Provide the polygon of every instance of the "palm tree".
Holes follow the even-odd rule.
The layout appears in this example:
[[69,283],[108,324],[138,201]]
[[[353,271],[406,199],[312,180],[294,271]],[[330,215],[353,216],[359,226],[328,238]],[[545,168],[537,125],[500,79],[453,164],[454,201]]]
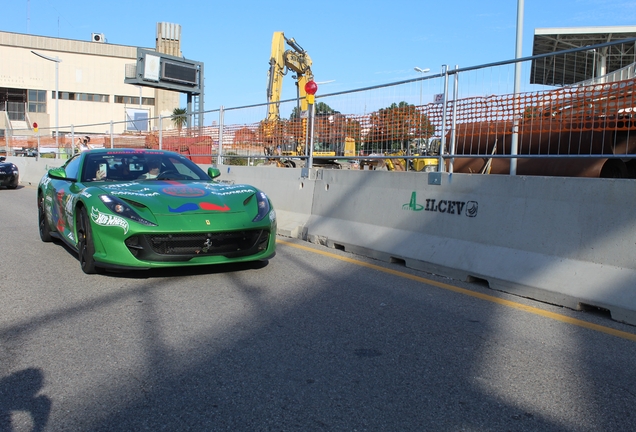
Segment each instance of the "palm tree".
[[186,116],[187,112],[187,108],[175,108],[173,111],[171,118],[173,123],[177,128],[180,134],[183,127],[187,122],[187,118]]

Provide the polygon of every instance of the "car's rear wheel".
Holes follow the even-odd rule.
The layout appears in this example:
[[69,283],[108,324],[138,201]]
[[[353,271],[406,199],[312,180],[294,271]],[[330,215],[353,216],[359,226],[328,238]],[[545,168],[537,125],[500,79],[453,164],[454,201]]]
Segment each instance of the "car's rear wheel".
[[94,255],[95,251],[90,224],[90,220],[87,213],[86,209],[82,207],[78,216],[78,230],[77,234],[78,238],[78,245],[79,259],[82,271],[87,274],[95,274],[99,272],[95,264]]
[[44,195],[39,193],[38,200],[38,217],[39,231],[40,237],[43,242],[51,242],[52,240],[51,231],[46,216],[44,204]]

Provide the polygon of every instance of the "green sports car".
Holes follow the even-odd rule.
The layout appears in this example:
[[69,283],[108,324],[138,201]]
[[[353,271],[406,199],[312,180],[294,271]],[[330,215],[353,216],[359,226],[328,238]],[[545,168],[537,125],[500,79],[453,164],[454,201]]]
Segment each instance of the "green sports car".
[[186,157],[174,152],[142,149],[96,149],[82,152],[67,161],[62,167],[49,170],[39,181],[37,202],[40,238],[45,242],[60,239],[77,252],[82,270],[89,274],[106,269],[143,269],[267,260],[275,255],[276,215],[271,203],[263,192],[251,186],[242,184],[226,184],[213,180],[221,174],[217,168],[209,168],[207,173]]

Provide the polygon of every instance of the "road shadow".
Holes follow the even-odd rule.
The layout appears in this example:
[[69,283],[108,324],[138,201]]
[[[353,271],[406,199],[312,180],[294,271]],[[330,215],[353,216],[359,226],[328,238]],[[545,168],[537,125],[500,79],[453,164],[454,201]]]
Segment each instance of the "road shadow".
[[45,430],[51,410],[51,399],[45,395],[38,395],[44,384],[44,377],[41,369],[29,368],[14,373],[0,380],[0,432],[8,432],[14,430],[12,423],[12,413],[18,411],[27,412],[32,419],[33,423],[32,431],[41,431]]
[[166,268],[142,270],[120,270],[106,269],[99,274],[113,278],[138,279],[147,279],[176,277],[223,274],[263,269],[269,265],[269,260],[224,264],[205,265],[197,266],[189,266]]

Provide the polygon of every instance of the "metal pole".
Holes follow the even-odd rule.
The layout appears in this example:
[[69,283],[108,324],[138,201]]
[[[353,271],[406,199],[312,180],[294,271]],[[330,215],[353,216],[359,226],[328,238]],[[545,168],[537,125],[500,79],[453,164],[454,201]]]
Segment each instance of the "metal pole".
[[[442,74],[444,74],[444,91],[443,95],[444,99],[443,101],[442,126],[441,135],[440,156],[444,155],[446,144],[446,123],[447,111],[448,89],[448,66],[443,64],[442,69]],[[445,164],[443,163],[438,166],[438,171],[445,172]],[[444,160],[443,158],[439,159],[443,162]]]
[[114,148],[114,124],[112,119],[110,122],[110,131],[109,129],[110,135],[110,147],[111,149]]
[[[10,153],[9,152],[11,147],[12,147],[11,143],[12,139],[12,128],[8,128],[10,129],[7,129],[7,132],[5,140],[6,140],[6,154],[8,157]],[[5,115],[7,115],[7,113],[5,110]],[[7,121],[9,121],[8,118],[7,116]]]
[[219,166],[222,164],[223,140],[224,107],[222,105],[219,110],[219,124],[218,145],[217,166]]
[[72,157],[75,153],[74,148],[75,150],[75,139],[74,130],[74,126],[75,125],[71,124],[71,153],[70,157]]
[[314,125],[315,113],[314,104],[312,103],[307,105],[310,112],[308,117],[310,122],[309,129],[309,157],[308,161],[307,168],[311,169],[313,165],[314,138]]
[[192,113],[193,97],[192,93],[187,93],[187,98],[186,119],[186,128],[188,131],[188,136],[190,135],[190,131],[192,126]]
[[159,116],[159,141],[158,146],[159,144],[159,149],[162,149],[162,139],[163,139],[162,135],[163,129],[162,122],[163,118],[161,114]]
[[58,157],[59,147],[59,64],[62,60],[55,56],[55,58],[43,55],[31,50],[31,53],[46,60],[50,61],[55,62],[55,120],[56,140],[56,144],[55,159],[59,158]]
[[[521,85],[521,66],[520,62],[516,62],[515,65],[514,94],[513,117],[513,132],[511,142],[511,156],[518,155],[519,112],[519,102],[518,95]],[[522,56],[522,45],[523,23],[524,0],[518,0],[516,45],[515,58],[520,59]],[[516,175],[517,171],[517,158],[512,157],[510,160],[510,175]]]
[[[457,70],[459,69],[458,65],[455,66],[454,83],[453,110],[452,113],[451,140],[449,153],[453,156],[455,155],[456,147],[456,123],[457,111],[458,89],[458,75]],[[454,158],[451,158],[449,162],[449,173],[453,173]]]
[[59,147],[59,87],[58,89],[59,83],[59,60],[56,59],[55,64],[55,82],[56,108],[55,106],[56,113],[55,117],[56,131],[56,146],[55,159],[59,158],[58,157]]
[[199,100],[198,108],[199,108],[198,114],[199,132],[200,137],[203,133],[203,129],[205,120],[204,119],[204,66],[205,65],[201,64],[199,73],[200,93],[198,96]]

